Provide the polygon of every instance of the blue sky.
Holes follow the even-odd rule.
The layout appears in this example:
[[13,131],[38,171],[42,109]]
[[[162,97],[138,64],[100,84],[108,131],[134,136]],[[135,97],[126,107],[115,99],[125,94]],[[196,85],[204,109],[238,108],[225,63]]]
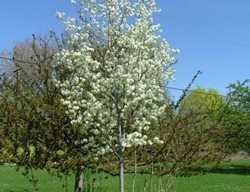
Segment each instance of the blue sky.
[[[162,37],[166,39],[172,48],[177,48],[181,50],[175,69],[176,69],[175,81],[169,85],[180,88],[185,88],[195,73],[200,69],[203,73],[199,77],[193,87],[199,86],[207,88],[214,88],[221,94],[226,94],[227,90],[226,88],[229,84],[238,80],[243,80],[250,77],[250,0],[184,0],[157,0],[158,7],[162,9],[161,13],[155,16],[155,22],[160,23],[163,30]],[[0,6],[0,50],[9,50],[17,43],[29,38],[33,34],[42,35],[51,30],[58,32],[62,31],[63,27],[62,23],[55,18],[55,13],[57,10],[72,14],[75,9],[70,5],[69,0],[42,0],[38,1],[30,0],[2,0]],[[178,92],[171,90],[173,96],[177,97]]]

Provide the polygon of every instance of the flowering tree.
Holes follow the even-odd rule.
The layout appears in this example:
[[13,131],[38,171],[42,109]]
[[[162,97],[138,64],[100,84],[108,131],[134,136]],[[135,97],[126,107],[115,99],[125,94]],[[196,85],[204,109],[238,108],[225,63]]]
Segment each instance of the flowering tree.
[[[54,80],[59,88],[60,87],[63,97],[62,102],[67,108],[66,112],[69,116],[73,127],[81,130],[82,146],[82,151],[89,151],[94,157],[88,156],[88,158],[98,158],[98,156],[110,152],[116,153],[119,163],[119,174],[120,178],[119,183],[120,191],[124,192],[124,153],[125,149],[133,146],[145,145],[160,141],[158,137],[153,138],[149,138],[146,133],[152,122],[156,121],[158,116],[164,112],[164,91],[163,86],[165,80],[169,80],[173,76],[173,71],[170,67],[175,51],[171,50],[165,40],[162,40],[157,34],[160,32],[159,25],[153,25],[152,15],[158,11],[154,0],[81,0],[71,2],[79,6],[79,20],[69,17],[64,20],[66,31],[70,34],[69,43],[73,49],[63,49],[55,56],[54,61],[58,66],[65,66],[70,74],[67,78]],[[64,19],[65,13],[56,13],[59,18]]]

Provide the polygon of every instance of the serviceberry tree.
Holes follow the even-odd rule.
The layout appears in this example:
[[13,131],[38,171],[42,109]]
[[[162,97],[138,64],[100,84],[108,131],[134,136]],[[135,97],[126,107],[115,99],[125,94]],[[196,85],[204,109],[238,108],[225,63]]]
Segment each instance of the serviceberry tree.
[[82,150],[90,152],[85,158],[98,158],[98,156],[111,152],[116,154],[119,164],[119,187],[121,192],[124,192],[124,151],[130,147],[151,144],[154,142],[161,142],[158,137],[154,137],[150,138],[146,133],[151,126],[164,111],[164,82],[172,78],[173,74],[173,70],[170,66],[173,61],[176,50],[171,50],[166,41],[159,36],[160,29],[160,25],[154,25],[152,16],[159,11],[154,0],[81,0],[77,1],[70,1],[78,6],[78,19],[69,17],[65,19],[65,14],[61,12],[57,12],[57,17],[64,20],[65,25],[65,29],[70,36],[68,43],[72,49],[63,49],[54,57],[54,61],[57,66],[62,66],[66,67],[70,75],[64,79],[55,78],[55,82],[60,89],[63,96],[62,102],[67,108],[66,112],[70,118],[73,127],[81,130],[81,138]]

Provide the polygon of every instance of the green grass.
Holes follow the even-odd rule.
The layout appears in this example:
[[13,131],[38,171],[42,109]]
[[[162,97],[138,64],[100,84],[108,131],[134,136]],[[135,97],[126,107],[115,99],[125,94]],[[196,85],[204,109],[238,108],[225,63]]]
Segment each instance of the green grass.
[[[33,187],[26,177],[22,175],[22,171],[16,171],[15,167],[11,166],[0,166],[0,192],[34,192]],[[63,181],[57,177],[53,177],[49,175],[48,175],[46,171],[35,171],[35,176],[39,179],[38,183],[39,191],[44,192],[62,192],[63,190]],[[70,178],[70,183],[73,183],[73,178]]]
[[[225,162],[216,168],[208,170],[206,166],[203,170],[206,170],[207,174],[188,177],[159,177],[147,175],[137,175],[137,181],[136,192],[142,192],[145,185],[147,185],[147,192],[159,192],[155,189],[162,183],[164,186],[173,184],[172,189],[168,192],[250,192],[250,160],[241,160],[241,161]],[[0,192],[33,192],[32,184],[20,172],[16,172],[15,167],[11,166],[0,166]],[[108,175],[104,173],[98,174],[88,172],[85,178],[92,182],[87,182],[91,187],[93,183],[93,178],[95,178],[95,192],[118,192],[118,177]],[[63,183],[63,179],[61,179],[48,175],[46,171],[35,171],[35,174],[39,179],[38,183],[40,192],[64,192]],[[126,174],[126,192],[132,192],[132,184],[133,174]],[[68,181],[70,186],[68,192],[73,191],[73,175],[71,175]]]

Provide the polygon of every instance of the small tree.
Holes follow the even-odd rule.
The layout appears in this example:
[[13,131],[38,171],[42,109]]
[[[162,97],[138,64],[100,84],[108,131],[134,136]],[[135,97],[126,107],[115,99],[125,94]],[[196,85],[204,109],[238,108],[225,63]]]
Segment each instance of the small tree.
[[[221,126],[219,121],[225,107],[225,100],[214,90],[209,89],[208,91],[202,88],[197,88],[190,93],[186,92],[184,97],[181,97],[181,101],[176,102],[177,106],[172,104],[166,104],[165,117],[161,120],[159,132],[161,136],[161,140],[165,142],[157,148],[152,147],[147,149],[152,162],[162,162],[162,164],[166,163],[168,164],[155,171],[155,173],[162,174],[178,173],[179,168],[196,167],[208,162],[219,162],[224,156],[220,149],[220,145],[216,143],[222,134]],[[172,164],[168,165],[170,161]]]
[[187,156],[188,161],[193,162],[194,165],[198,163],[195,162],[204,163],[211,161],[219,161],[225,156],[220,149],[221,145],[218,145],[217,141],[221,136],[223,132],[220,123],[221,119],[223,118],[226,105],[225,98],[218,94],[217,90],[211,89],[205,90],[204,88],[198,87],[192,92],[188,94],[183,100],[180,105],[178,112],[178,117],[187,122],[182,134],[184,133],[186,135],[185,139],[178,141],[181,142],[186,143],[187,149],[190,148],[190,152]]
[[[16,163],[18,167],[24,167],[26,170],[26,174],[30,173],[33,169],[46,169],[51,172],[61,175],[67,176],[71,170],[75,170],[78,161],[81,161],[82,156],[79,156],[81,149],[77,140],[79,133],[72,130],[69,132],[71,126],[69,118],[64,112],[65,108],[60,101],[61,96],[58,88],[54,86],[53,77],[56,76],[62,78],[67,75],[67,72],[52,65],[52,59],[55,52],[62,46],[55,34],[52,33],[48,36],[39,38],[34,36],[30,39],[16,45],[13,51],[12,71],[1,76],[1,106],[0,121],[1,119],[0,132],[1,137],[0,146],[0,158],[5,162],[12,162]],[[37,188],[37,179],[32,176],[33,185]]]
[[[50,161],[54,162],[55,157],[53,155],[59,147],[58,140],[59,136],[55,134],[61,131],[61,125],[65,125],[68,121],[66,116],[62,113],[60,113],[60,106],[63,107],[59,102],[59,93],[57,89],[53,84],[52,77],[52,73],[55,73],[54,69],[51,64],[52,58],[54,51],[51,46],[54,39],[53,37],[36,38],[35,35],[33,38],[21,43],[19,43],[14,47],[12,56],[13,60],[11,64],[13,70],[3,76],[2,87],[3,85],[2,98],[4,102],[2,105],[4,111],[0,114],[3,120],[2,123],[3,136],[5,136],[5,141],[8,141],[5,149],[12,158],[8,160],[14,162],[19,166],[25,167],[27,175],[33,168],[38,169],[49,168],[48,166]],[[32,176],[31,180],[35,188],[37,189],[37,179]]]
[[[64,49],[57,54],[54,61],[58,66],[64,66],[70,71],[71,75],[66,79],[56,79],[58,84],[64,97],[62,101],[67,107],[66,113],[70,116],[72,126],[81,130],[83,149],[89,151],[93,157],[107,153],[111,151],[116,154],[119,164],[119,187],[121,192],[124,191],[124,150],[132,146],[145,145],[152,142],[146,133],[150,126],[164,110],[164,92],[163,87],[164,81],[172,78],[173,70],[169,67],[173,60],[173,51],[169,49],[168,44],[157,35],[159,31],[159,25],[153,25],[152,19],[152,15],[158,11],[154,0],[138,1],[116,0],[89,1],[79,0],[79,21],[69,17],[65,22],[65,27],[69,34],[71,34],[69,42],[72,46],[72,49]],[[58,18],[64,18],[64,13],[57,13]],[[155,141],[160,142],[156,138]]]

